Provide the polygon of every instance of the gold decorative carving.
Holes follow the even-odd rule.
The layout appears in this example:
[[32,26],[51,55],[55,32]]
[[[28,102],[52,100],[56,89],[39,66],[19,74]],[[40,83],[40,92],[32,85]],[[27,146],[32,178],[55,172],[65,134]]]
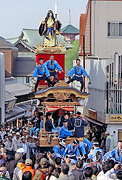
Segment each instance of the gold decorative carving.
[[55,87],[69,87],[71,86],[64,81],[65,80],[60,80],[56,85],[55,83]]
[[65,44],[61,44],[60,46],[52,47],[43,46],[39,43],[37,46],[36,50],[35,51],[35,55],[42,54],[48,54],[46,53],[53,54],[62,54],[60,53],[64,54],[66,53],[66,51]]
[[61,49],[59,48],[54,48],[56,47],[52,48],[45,48],[44,51],[46,53],[57,53],[61,52]]
[[66,92],[60,92],[56,91],[58,92],[54,92],[54,98],[59,101],[62,101],[68,99],[70,97],[70,93]]

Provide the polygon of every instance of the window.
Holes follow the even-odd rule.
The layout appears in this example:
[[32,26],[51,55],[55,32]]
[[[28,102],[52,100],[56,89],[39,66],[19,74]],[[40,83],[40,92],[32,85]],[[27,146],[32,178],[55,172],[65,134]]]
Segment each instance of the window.
[[17,82],[22,83],[26,83],[26,77],[14,77]]
[[122,37],[122,23],[118,22],[108,22],[108,36],[111,37]]

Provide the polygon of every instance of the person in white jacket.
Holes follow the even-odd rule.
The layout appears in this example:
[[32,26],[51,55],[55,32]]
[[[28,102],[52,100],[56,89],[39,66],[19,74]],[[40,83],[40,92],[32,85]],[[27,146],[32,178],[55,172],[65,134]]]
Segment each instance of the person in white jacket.
[[112,179],[117,180],[117,178],[115,174],[115,170],[117,170],[119,166],[119,164],[116,164],[113,169],[112,167],[111,170],[108,164],[104,164],[106,165],[103,165],[103,174],[97,176],[97,180],[114,180]]

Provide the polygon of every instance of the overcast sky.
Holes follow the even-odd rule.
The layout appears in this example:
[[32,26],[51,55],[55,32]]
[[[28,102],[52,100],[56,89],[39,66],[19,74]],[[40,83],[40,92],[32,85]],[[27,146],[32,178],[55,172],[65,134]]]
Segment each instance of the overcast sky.
[[[34,29],[38,28],[40,20],[44,18],[45,18],[46,15],[48,10],[50,9],[54,11],[54,4],[56,0],[0,0],[0,36],[7,38],[17,37],[20,35],[23,28],[30,28]],[[81,13],[85,13],[88,0],[57,0],[58,7],[58,18],[61,22],[63,27],[68,24],[69,14],[69,8],[71,12],[71,24],[78,28],[79,28],[79,21],[80,15]]]

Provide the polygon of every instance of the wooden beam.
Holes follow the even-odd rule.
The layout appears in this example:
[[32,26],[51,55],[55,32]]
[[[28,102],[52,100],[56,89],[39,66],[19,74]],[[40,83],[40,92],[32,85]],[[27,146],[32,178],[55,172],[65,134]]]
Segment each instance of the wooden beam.
[[41,102],[41,104],[47,106],[45,105],[52,106],[71,106],[78,105],[76,106],[80,105],[79,102]]
[[69,88],[65,89],[50,89],[44,92],[45,93],[40,93],[40,95],[38,91],[38,94],[35,94],[35,98],[49,97],[48,96],[49,94],[53,94],[58,93],[61,95],[59,96],[65,96],[65,95],[67,92],[70,96],[70,94],[74,94],[76,97],[81,98],[88,98],[88,93],[81,93],[73,89],[67,89]]
[[45,134],[46,131],[45,126],[46,120],[46,116],[44,115],[43,128]]

